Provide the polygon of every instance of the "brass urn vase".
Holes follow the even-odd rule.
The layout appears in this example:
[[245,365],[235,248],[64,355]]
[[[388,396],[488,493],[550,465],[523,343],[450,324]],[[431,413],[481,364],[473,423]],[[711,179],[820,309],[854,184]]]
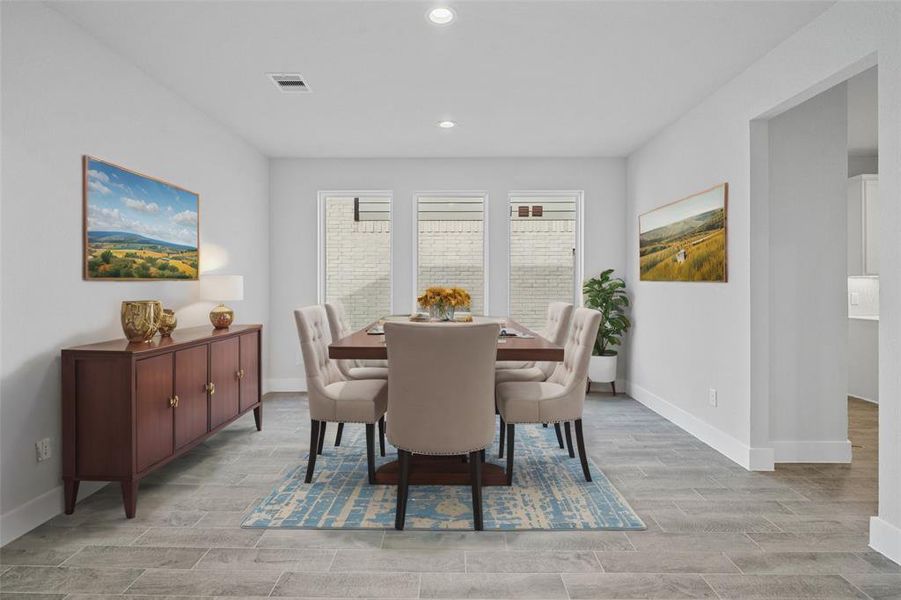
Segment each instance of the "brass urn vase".
[[169,337],[175,329],[177,325],[177,318],[173,309],[163,309],[159,328],[159,332],[162,337]]
[[142,300],[138,301],[123,301],[121,308],[121,322],[124,334],[130,342],[149,342],[157,332],[160,327],[163,311],[161,302],[154,300]]

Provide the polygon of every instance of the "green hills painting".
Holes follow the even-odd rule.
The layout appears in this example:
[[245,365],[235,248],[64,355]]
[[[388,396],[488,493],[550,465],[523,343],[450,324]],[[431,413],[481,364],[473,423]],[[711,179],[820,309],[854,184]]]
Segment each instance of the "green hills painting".
[[166,182],[136,173],[118,166],[86,156],[84,160],[84,277],[91,280],[179,279],[193,280],[198,278],[199,256],[199,195]]
[[639,216],[640,267],[640,280],[645,281],[678,281],[727,282],[727,184],[724,183],[707,190]]

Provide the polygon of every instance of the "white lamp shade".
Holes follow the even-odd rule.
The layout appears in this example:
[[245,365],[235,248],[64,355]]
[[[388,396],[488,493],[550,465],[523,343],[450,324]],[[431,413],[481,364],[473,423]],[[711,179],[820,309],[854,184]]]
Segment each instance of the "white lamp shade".
[[206,275],[201,277],[201,289],[203,298],[209,300],[220,302],[229,301],[238,301],[243,300],[243,276],[237,275]]

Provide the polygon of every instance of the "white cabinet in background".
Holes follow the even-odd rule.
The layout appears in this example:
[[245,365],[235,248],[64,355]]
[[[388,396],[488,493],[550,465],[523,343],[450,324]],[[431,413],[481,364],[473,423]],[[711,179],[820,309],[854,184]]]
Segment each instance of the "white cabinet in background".
[[868,275],[879,275],[879,220],[878,175],[859,175],[848,179],[848,276]]

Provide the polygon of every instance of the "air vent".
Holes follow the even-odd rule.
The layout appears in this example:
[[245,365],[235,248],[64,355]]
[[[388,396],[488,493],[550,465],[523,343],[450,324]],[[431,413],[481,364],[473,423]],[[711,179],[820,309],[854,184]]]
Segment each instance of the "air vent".
[[269,73],[268,75],[279,90],[285,93],[308,93],[311,91],[303,79],[301,75],[288,73]]

